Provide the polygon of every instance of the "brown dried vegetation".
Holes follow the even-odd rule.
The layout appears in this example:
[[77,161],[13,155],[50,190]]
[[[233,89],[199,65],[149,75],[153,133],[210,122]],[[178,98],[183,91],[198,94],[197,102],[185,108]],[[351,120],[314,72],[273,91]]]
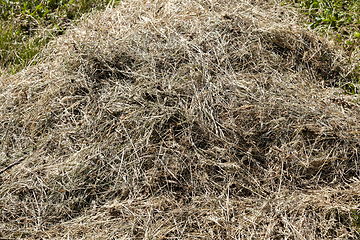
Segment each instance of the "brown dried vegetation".
[[360,235],[352,213],[360,210],[359,154],[360,140],[359,105],[342,96],[337,84],[345,79],[349,66],[343,53],[333,44],[296,24],[297,14],[283,7],[263,1],[189,1],[167,0],[149,1],[125,0],[116,8],[94,15],[48,46],[36,64],[13,76],[2,76],[0,84],[0,111],[1,169],[23,157],[23,161],[0,175],[0,237],[35,239],[304,239],[358,239]]

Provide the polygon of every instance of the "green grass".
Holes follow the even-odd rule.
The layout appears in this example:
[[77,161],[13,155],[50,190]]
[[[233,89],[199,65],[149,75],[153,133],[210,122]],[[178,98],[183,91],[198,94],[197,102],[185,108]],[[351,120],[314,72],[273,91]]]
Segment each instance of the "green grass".
[[352,212],[351,210],[351,215],[353,219],[353,223],[360,235],[360,211],[357,211],[353,210]]
[[30,37],[25,35],[21,39],[22,33],[13,25],[4,25],[0,24],[0,50],[1,48],[0,55],[1,63],[2,67],[8,68],[12,73],[14,73],[23,67],[27,65],[30,61],[41,49],[47,42],[51,38],[48,36],[44,36],[40,34]]
[[350,50],[354,50],[354,48],[359,46],[360,35],[359,31],[360,23],[360,18],[359,14],[360,8],[360,2],[357,0],[286,0],[285,2],[293,4],[296,7],[307,17],[307,25],[311,28],[324,33],[330,33],[331,37],[335,38],[338,42],[342,44],[345,49]]
[[0,0],[0,67],[8,70],[9,72],[14,73],[20,70],[29,64],[36,54],[53,38],[64,33],[65,30],[70,26],[71,22],[75,21],[80,18],[83,14],[95,10],[99,10],[105,8],[108,4],[112,4],[116,5],[120,1],[102,0],[98,1],[92,0],[81,0],[77,1],[71,0],[37,0],[33,1],[13,0]]

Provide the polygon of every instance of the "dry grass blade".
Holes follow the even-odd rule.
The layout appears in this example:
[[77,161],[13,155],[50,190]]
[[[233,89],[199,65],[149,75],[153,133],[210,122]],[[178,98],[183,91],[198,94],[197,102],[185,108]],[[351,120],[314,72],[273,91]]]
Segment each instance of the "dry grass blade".
[[23,157],[19,159],[14,162],[6,167],[4,169],[0,170],[0,174],[1,174],[10,169],[14,166],[21,163],[24,159],[25,161],[25,157]]
[[0,112],[1,168],[10,165],[11,159],[28,158],[0,175],[0,237],[68,239],[327,239],[359,239],[359,194],[359,177],[360,115],[358,102],[342,95],[338,85],[347,79],[342,72],[353,67],[347,64],[345,54],[332,43],[295,24],[296,13],[267,1],[146,1],[122,1],[118,8],[91,16],[51,44],[38,60],[39,64],[12,76],[2,76],[0,83]]

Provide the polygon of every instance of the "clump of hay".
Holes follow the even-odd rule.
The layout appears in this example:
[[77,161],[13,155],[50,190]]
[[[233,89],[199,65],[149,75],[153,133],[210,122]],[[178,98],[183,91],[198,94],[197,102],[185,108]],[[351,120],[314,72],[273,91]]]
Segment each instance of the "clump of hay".
[[20,163],[0,175],[1,213],[0,237],[71,239],[153,238],[226,239],[314,239],[359,237],[356,222],[360,196],[358,151],[360,143],[359,105],[341,96],[335,87],[346,80],[343,71],[350,69],[342,52],[328,41],[296,25],[296,14],[282,7],[264,2],[232,1],[143,1],[131,0],[122,2],[118,8],[94,15],[46,48],[38,64],[10,77],[2,77],[0,89],[0,109],[1,169],[20,159]]

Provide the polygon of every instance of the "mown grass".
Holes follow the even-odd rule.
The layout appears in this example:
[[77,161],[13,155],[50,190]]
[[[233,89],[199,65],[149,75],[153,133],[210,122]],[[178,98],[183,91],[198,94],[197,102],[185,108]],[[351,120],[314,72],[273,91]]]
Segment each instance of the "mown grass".
[[[299,10],[304,15],[305,23],[308,27],[315,30],[321,34],[328,36],[337,42],[347,51],[348,57],[350,62],[354,61],[358,61],[358,57],[355,53],[359,52],[360,46],[360,2],[357,0],[286,0],[285,2],[291,4]],[[357,66],[348,73],[351,76],[352,82],[345,82],[342,87],[348,94],[359,94],[360,90],[359,86],[360,82],[360,66]],[[352,215],[354,225],[360,230],[360,212],[353,210]]]
[[72,22],[79,18],[85,13],[95,10],[103,9],[108,6],[116,5],[119,1],[105,0],[98,1],[92,0],[82,0],[78,1],[72,0],[41,0],[29,1],[17,0],[13,1],[5,0],[0,0],[0,67],[5,69],[12,73],[16,73],[21,69],[30,64],[36,54],[52,39],[57,36],[62,34],[70,26]]
[[[358,186],[348,187],[350,182],[358,175],[359,126],[357,105],[351,105],[336,95],[330,97],[332,85],[340,78],[338,72],[343,66],[336,48],[329,48],[326,40],[301,29],[296,34],[288,30],[292,25],[286,25],[292,17],[274,27],[276,21],[270,23],[265,17],[279,19],[274,12],[256,9],[252,15],[250,7],[229,7],[217,11],[223,13],[239,9],[235,14],[217,15],[208,2],[202,17],[189,19],[189,12],[199,12],[196,2],[187,1],[182,12],[168,14],[162,6],[131,0],[124,6],[138,6],[134,16],[144,15],[143,20],[135,22],[126,7],[120,10],[125,20],[109,16],[95,18],[91,29],[84,25],[74,32],[88,32],[78,40],[60,42],[57,47],[72,68],[51,65],[47,68],[13,76],[14,85],[6,89],[1,99],[1,134],[6,158],[5,166],[24,154],[26,158],[23,165],[8,172],[1,181],[3,213],[0,237],[30,237],[36,231],[40,234],[92,236],[91,227],[99,235],[140,238],[147,236],[160,237],[196,237],[218,239],[255,237],[326,239],[355,235],[351,228],[359,229]],[[37,37],[45,43],[68,26],[66,21],[49,31],[44,31],[44,36],[30,24],[28,38],[34,42]],[[125,36],[118,41],[110,34],[104,34],[109,28]],[[10,61],[12,71],[34,58],[20,58],[19,66]],[[336,30],[319,25],[316,29],[327,34]],[[35,4],[35,13],[30,11],[25,15],[32,19],[41,9]],[[103,41],[90,40],[91,33],[99,34]],[[19,23],[6,21],[14,33]],[[159,13],[163,21],[154,21],[152,13]],[[30,156],[24,149],[39,149]],[[174,1],[171,10],[179,6],[180,1]],[[257,30],[256,22],[261,22],[262,31]],[[71,50],[61,51],[67,43]],[[168,29],[164,34],[157,29]],[[26,27],[19,35],[27,32]],[[114,231],[104,231],[105,227]]]

